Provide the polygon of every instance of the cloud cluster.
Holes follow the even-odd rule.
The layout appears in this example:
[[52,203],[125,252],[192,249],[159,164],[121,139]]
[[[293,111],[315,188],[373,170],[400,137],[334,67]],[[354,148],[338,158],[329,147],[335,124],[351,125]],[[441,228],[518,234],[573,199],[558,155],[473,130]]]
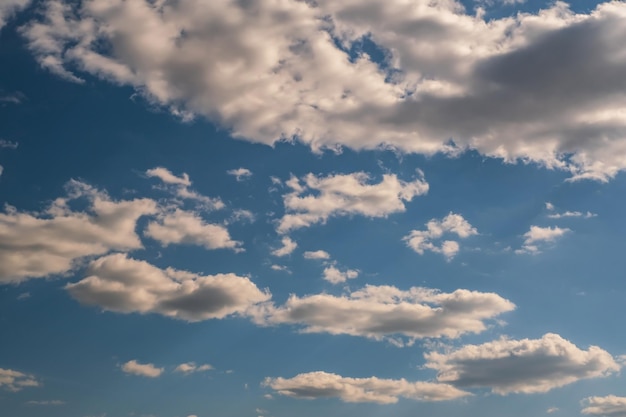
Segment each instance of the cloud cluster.
[[369,175],[362,172],[347,174],[339,174],[320,177],[310,174],[301,179],[293,176],[286,184],[293,190],[283,196],[286,214],[281,219],[278,226],[278,232],[284,233],[318,223],[324,223],[331,217],[354,215],[360,215],[373,218],[378,217],[385,217],[391,214],[405,211],[405,202],[411,201],[414,197],[426,194],[428,190],[428,184],[421,178],[408,182],[402,181],[393,174],[385,174],[380,182],[371,184]]
[[[39,64],[60,76],[79,83],[83,72],[119,84],[132,86],[150,100],[187,119],[200,114],[230,130],[233,136],[268,144],[296,138],[315,149],[347,146],[361,150],[383,146],[427,154],[474,149],[485,155],[511,160],[531,161],[572,172],[573,179],[589,178],[605,181],[626,168],[625,69],[626,4],[618,1],[603,2],[587,13],[573,13],[565,2],[558,1],[537,12],[487,19],[481,11],[471,15],[457,0],[426,1],[378,0],[317,1],[277,0],[259,2],[218,0],[208,6],[201,0],[178,2],[155,2],[147,0],[84,0],[80,2],[48,0],[42,20],[30,22],[22,31]],[[377,62],[360,47],[366,37],[384,54],[384,62]]]
[[207,249],[231,249],[237,252],[243,251],[241,242],[233,240],[228,231],[224,226],[216,224],[207,224],[197,213],[176,209],[173,211],[160,214],[157,221],[152,221],[146,226],[145,235],[158,241],[165,246],[172,244],[187,244],[203,246]]
[[[8,205],[0,215],[0,239],[3,243],[0,247],[0,282],[19,282],[29,278],[46,277],[55,274],[63,274],[74,268],[77,261],[90,256],[101,255],[113,250],[131,250],[141,248],[142,244],[135,231],[136,223],[141,216],[152,214],[156,212],[156,203],[148,199],[140,199],[117,201],[110,199],[106,193],[97,190],[81,182],[72,180],[67,185],[68,196],[56,199],[45,212],[37,213],[20,212]],[[83,211],[72,210],[71,205],[75,200],[87,201],[87,208]]]
[[425,354],[426,366],[438,372],[437,381],[447,383],[463,388],[488,387],[492,392],[503,395],[511,393],[542,393],[583,379],[605,377],[620,370],[620,366],[609,353],[596,346],[583,350],[556,334],[547,334],[539,339],[531,339],[513,340],[504,338],[480,345],[467,345],[455,350],[443,353],[433,352]]
[[17,12],[23,9],[28,6],[31,2],[31,0],[3,0],[0,4],[0,30],[5,26],[9,19]]
[[459,214],[450,213],[441,220],[433,219],[426,224],[427,230],[413,230],[406,236],[403,239],[409,247],[422,256],[425,251],[430,251],[443,254],[450,261],[458,252],[460,247],[457,241],[449,240],[443,241],[440,246],[432,242],[442,238],[446,234],[455,234],[460,238],[466,238],[470,236],[478,234],[477,230]]
[[150,363],[143,364],[138,362],[137,360],[130,360],[121,366],[122,371],[129,374],[151,378],[157,378],[164,372],[164,368],[159,368]]
[[540,253],[540,245],[548,243],[552,243],[567,233],[572,231],[570,229],[557,227],[542,227],[533,225],[524,235],[525,240],[521,248],[515,251],[516,253],[521,254],[527,253],[532,254]]
[[163,270],[146,262],[129,258],[124,254],[112,254],[93,261],[88,268],[87,277],[75,283],[67,284],[66,288],[73,297],[83,304],[99,306],[105,310],[124,313],[136,312],[143,314],[154,313],[191,322],[210,319],[219,319],[232,315],[245,315],[250,308],[271,298],[269,292],[261,291],[250,279],[232,274],[222,274],[203,276],[170,268]]
[[612,395],[602,397],[589,397],[584,402],[585,406],[580,413],[595,416],[616,417],[622,417],[626,416],[626,397],[620,397]]
[[396,380],[373,377],[365,378],[353,378],[345,377],[335,374],[318,371],[300,374],[292,378],[266,378],[262,384],[271,388],[280,394],[296,398],[310,399],[325,398],[338,398],[345,402],[356,403],[374,403],[385,404],[396,403],[400,398],[404,398],[419,401],[443,401],[461,398],[470,394],[447,384],[442,384],[426,382],[410,382],[403,379]]
[[0,368],[0,388],[6,389],[14,392],[18,391],[26,387],[35,387],[40,385],[33,375],[25,374],[21,372],[9,369],[4,369]]
[[229,170],[228,169],[227,174],[234,176],[238,182],[240,182],[248,179],[252,176],[252,172],[248,169],[241,167],[241,168]]
[[291,254],[297,247],[297,243],[287,236],[286,236],[281,239],[282,247],[276,249],[272,251],[272,255],[279,257],[283,257]]
[[554,212],[555,207],[551,202],[546,202],[545,205],[547,210],[551,212],[547,217],[552,219],[571,218],[581,218],[588,219],[593,217],[597,217],[597,214],[588,211],[585,213],[578,211],[569,211],[569,210],[560,213]]
[[349,279],[353,279],[357,278],[359,274],[359,270],[348,269],[342,270],[338,269],[335,265],[329,265],[324,269],[323,274],[323,279],[333,284],[345,283]]
[[328,294],[318,294],[301,297],[292,295],[281,307],[270,309],[265,319],[268,324],[297,324],[303,326],[302,332],[313,333],[345,334],[380,340],[384,339],[399,345],[406,343],[401,337],[408,338],[408,344],[417,339],[446,337],[455,338],[468,333],[480,333],[486,329],[486,321],[515,308],[513,303],[493,293],[484,293],[459,289],[451,293],[444,293],[430,289],[414,287],[406,291],[390,286],[369,286],[342,296],[336,296]]

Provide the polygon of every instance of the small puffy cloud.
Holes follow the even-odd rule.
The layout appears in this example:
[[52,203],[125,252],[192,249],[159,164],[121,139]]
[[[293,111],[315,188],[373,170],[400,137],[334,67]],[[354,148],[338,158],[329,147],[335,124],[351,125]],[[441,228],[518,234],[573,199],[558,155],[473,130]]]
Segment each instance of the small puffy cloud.
[[232,214],[229,220],[228,219],[228,223],[237,222],[246,222],[253,223],[256,219],[256,217],[253,212],[243,209],[235,209]]
[[540,253],[540,244],[553,243],[559,238],[572,230],[567,228],[551,227],[542,227],[533,225],[528,232],[523,235],[525,239],[522,248],[515,251],[516,253],[521,254],[526,253],[535,254]]
[[546,209],[550,211],[551,211],[555,210],[555,206],[551,203],[550,202],[546,202],[545,205]]
[[288,267],[287,267],[283,265],[273,264],[269,267],[273,270],[276,271],[281,271],[289,273],[291,273],[291,272]]
[[557,407],[551,407],[546,410],[547,415],[548,414],[551,414],[559,411],[559,408]]
[[626,417],[626,397],[620,397],[613,395],[609,395],[604,397],[600,397],[596,396],[587,398],[583,401],[584,407],[581,412],[583,414],[596,416],[613,417]]
[[235,169],[229,170],[228,169],[227,174],[235,177],[237,181],[243,181],[248,179],[252,176],[252,172],[248,169],[244,168],[237,168],[239,169]]
[[433,352],[425,354],[427,368],[436,369],[438,381],[463,388],[487,387],[496,394],[505,395],[511,393],[542,393],[583,379],[605,377],[620,371],[620,366],[609,353],[593,345],[587,350],[580,349],[572,343],[555,334],[547,334],[539,339],[531,339],[513,340],[504,338],[480,345],[467,345],[455,350],[443,353]]
[[122,371],[129,374],[151,378],[157,378],[164,372],[164,368],[158,368],[154,365],[150,363],[143,364],[138,362],[135,360],[130,360],[121,366]]
[[470,236],[478,234],[477,230],[459,214],[450,213],[441,220],[433,219],[426,223],[426,230],[413,230],[406,236],[403,239],[409,247],[422,256],[425,251],[430,251],[443,254],[449,261],[459,252],[459,245],[457,241],[447,240],[438,245],[432,241],[440,240],[446,234],[455,234],[460,238],[466,238]]
[[2,28],[14,14],[28,6],[31,2],[31,0],[2,0],[0,3],[0,31]]
[[327,252],[322,250],[319,250],[315,251],[305,251],[303,255],[304,259],[308,259],[326,260],[330,259],[330,254]]
[[175,209],[174,211],[161,214],[157,221],[153,221],[148,224],[144,234],[158,241],[165,246],[171,244],[185,244],[202,246],[208,249],[231,249],[237,252],[242,251],[241,242],[232,240],[228,230],[224,226],[216,224],[207,224],[200,216],[195,213],[179,209]]
[[29,387],[36,387],[40,385],[40,384],[34,376],[10,369],[6,369],[0,368],[0,387],[9,391],[15,392],[19,391],[24,388]]
[[357,278],[359,274],[358,270],[347,269],[342,271],[335,266],[331,265],[325,268],[323,272],[323,279],[333,284],[337,284],[345,282],[349,279]]
[[188,374],[200,372],[205,372],[214,369],[210,364],[197,365],[196,363],[192,362],[184,363],[177,366],[174,371],[180,373],[184,374]]
[[[19,212],[15,208],[7,206],[0,214],[0,241],[4,242],[0,247],[0,282],[18,282],[31,278],[46,277],[55,274],[63,274],[73,269],[79,261],[86,257],[101,255],[113,250],[131,250],[141,248],[142,244],[135,231],[137,220],[143,216],[155,213],[157,204],[149,199],[141,199],[117,201],[110,199],[106,193],[97,190],[84,183],[72,180],[67,185],[68,196],[56,199],[45,212],[35,213]],[[87,201],[87,207],[83,212],[70,209],[70,203],[78,199]]]
[[389,404],[396,403],[401,398],[419,401],[443,401],[461,398],[470,394],[450,385],[428,382],[410,382],[404,379],[395,380],[391,379],[383,379],[375,377],[363,378],[353,378],[345,377],[335,374],[318,371],[300,374],[292,378],[265,378],[263,385],[271,388],[279,394],[302,399],[337,398],[350,403],[368,403]]
[[278,226],[278,233],[285,233],[291,230],[307,227],[317,223],[324,223],[331,217],[354,215],[360,215],[373,218],[384,217],[394,213],[406,211],[405,202],[410,202],[413,198],[427,193],[428,185],[422,177],[410,182],[402,181],[392,174],[385,174],[379,183],[370,184],[370,178],[368,174],[361,172],[347,174],[338,174],[325,177],[318,177],[313,174],[308,174],[303,178],[291,177],[287,184],[293,191],[283,196],[286,214],[281,219]]
[[293,295],[280,307],[274,307],[265,312],[264,322],[268,324],[295,324],[303,326],[301,331],[305,333],[317,333],[342,334],[365,337],[377,340],[386,340],[399,345],[405,344],[403,340],[394,337],[406,337],[409,344],[416,339],[446,337],[455,338],[468,333],[480,333],[487,328],[486,321],[515,308],[514,304],[494,293],[484,293],[460,289],[450,293],[444,293],[431,289],[415,287],[405,291],[392,286],[374,286],[368,285],[362,289],[339,296],[327,294],[318,294],[301,297]]
[[268,301],[271,297],[270,293],[262,291],[247,277],[241,277],[234,274],[222,274],[203,276],[171,268],[161,269],[146,262],[129,258],[124,254],[113,254],[93,261],[87,271],[88,276],[78,282],[69,284],[65,287],[73,297],[83,304],[98,306],[105,310],[123,313],[160,314],[164,316],[192,322],[210,319],[220,319],[230,315],[244,315],[256,304]]
[[162,181],[166,188],[176,196],[183,200],[190,200],[195,202],[201,204],[204,209],[209,210],[218,210],[224,208],[225,204],[218,198],[213,198],[202,195],[190,188],[192,183],[187,173],[183,173],[180,177],[175,175],[167,169],[163,167],[157,167],[152,169],[147,170],[145,174],[148,177],[152,177],[157,178]]
[[297,248],[298,244],[289,237],[283,237],[281,241],[281,242],[283,246],[271,252],[273,256],[281,257],[289,255]]

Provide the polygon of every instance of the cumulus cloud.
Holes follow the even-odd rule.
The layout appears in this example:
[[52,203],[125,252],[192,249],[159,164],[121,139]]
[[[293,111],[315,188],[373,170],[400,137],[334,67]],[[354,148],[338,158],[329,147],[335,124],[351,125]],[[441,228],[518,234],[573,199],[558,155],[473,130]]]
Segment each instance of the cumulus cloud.
[[265,313],[264,322],[268,324],[301,324],[303,333],[317,333],[342,334],[365,337],[377,340],[386,340],[398,345],[404,345],[407,337],[409,345],[416,339],[445,337],[455,338],[468,333],[480,333],[487,328],[486,322],[505,312],[513,310],[516,305],[494,293],[485,293],[460,289],[450,293],[444,293],[431,289],[414,287],[404,291],[392,286],[374,286],[368,285],[362,289],[339,296],[327,294],[318,294],[301,297],[292,294],[283,306],[271,308]]
[[0,4],[0,30],[5,26],[8,21],[14,14],[28,6],[31,2],[31,0],[3,0]]
[[450,240],[443,241],[439,246],[432,242],[442,238],[446,234],[455,234],[460,238],[466,238],[470,236],[478,234],[477,230],[459,214],[449,213],[446,217],[441,220],[433,219],[426,224],[427,230],[413,230],[406,236],[403,239],[409,247],[422,256],[425,251],[430,251],[443,254],[450,261],[458,252],[460,248],[458,242]]
[[[65,273],[74,268],[77,262],[86,257],[104,254],[112,250],[131,250],[141,248],[142,244],[135,231],[137,220],[142,216],[156,212],[156,203],[148,199],[114,201],[105,193],[97,190],[84,183],[72,180],[67,185],[67,196],[58,198],[43,212],[30,213],[17,211],[14,207],[6,206],[4,212],[0,212],[0,239],[3,243],[0,247],[0,282],[19,282],[29,278],[36,278]],[[88,207],[83,211],[72,210],[71,205],[75,200],[86,201]]]
[[22,389],[28,387],[36,387],[40,385],[40,384],[34,376],[17,371],[9,369],[4,369],[0,368],[0,388],[2,388],[14,392],[20,391]]
[[426,367],[437,370],[437,381],[464,388],[483,387],[490,388],[492,392],[502,395],[513,393],[542,393],[583,379],[605,377],[620,370],[620,366],[609,353],[594,345],[585,350],[555,334],[547,334],[539,339],[531,339],[513,340],[504,338],[480,345],[467,345],[455,350],[443,353],[433,352],[425,354]]
[[183,363],[177,366],[174,371],[179,373],[188,374],[200,372],[205,372],[214,369],[212,365],[208,364],[198,365],[192,361],[187,363]]
[[197,214],[192,212],[176,209],[174,211],[161,214],[157,221],[151,221],[147,226],[144,234],[158,241],[165,246],[172,244],[186,244],[203,246],[207,249],[220,249],[222,248],[231,249],[237,252],[243,251],[241,242],[232,240],[227,228],[221,225],[215,224],[208,224]]
[[241,167],[241,168],[229,170],[226,173],[235,177],[237,181],[243,181],[248,179],[252,176],[252,172],[248,169],[244,168]]
[[[80,2],[49,0],[42,18],[22,29],[32,52],[43,67],[71,81],[81,82],[80,72],[133,87],[149,100],[187,118],[200,114],[228,129],[234,136],[268,144],[296,138],[315,149],[347,146],[357,149],[371,149],[383,146],[426,154],[441,152],[456,154],[466,148],[509,161],[524,160],[570,171],[575,179],[607,180],[626,168],[625,69],[626,3],[615,1],[601,3],[587,13],[573,13],[566,3],[558,1],[537,12],[494,18],[467,11],[458,1],[344,0],[237,2],[217,0],[208,7],[204,1],[156,2],[145,0],[84,0]],[[365,37],[372,41],[385,56],[382,66],[359,47]],[[346,50],[358,51],[353,60]]]
[[305,251],[303,255],[304,259],[311,259],[326,260],[330,258],[330,254],[327,252],[322,250],[319,250],[315,251]]
[[175,175],[167,169],[163,167],[157,167],[152,169],[147,170],[145,174],[148,177],[152,177],[157,178],[163,182],[167,189],[180,199],[185,200],[191,200],[201,204],[206,210],[218,210],[225,207],[224,203],[218,198],[213,198],[205,196],[190,188],[192,183],[187,173],[183,173],[180,177]]
[[345,282],[349,279],[357,278],[359,274],[358,270],[347,269],[343,271],[339,269],[334,265],[329,265],[324,269],[323,274],[323,279],[333,284],[337,284]]
[[285,233],[291,230],[310,226],[316,223],[325,223],[329,217],[345,216],[356,214],[368,217],[385,217],[391,214],[405,211],[405,202],[411,201],[414,197],[426,194],[428,190],[428,184],[421,178],[408,182],[402,181],[393,174],[385,174],[380,182],[371,184],[369,175],[362,172],[347,174],[339,174],[320,177],[310,174],[301,179],[293,177],[286,183],[293,191],[283,196],[284,204],[286,213],[280,221],[278,227],[279,233]]
[[122,371],[129,374],[151,378],[157,378],[164,372],[164,368],[158,368],[154,365],[150,363],[143,364],[138,362],[135,360],[130,360],[121,366]]
[[584,400],[585,408],[583,408],[581,412],[583,414],[610,417],[622,417],[626,416],[626,397],[620,397],[612,395],[602,397],[590,397]]
[[375,377],[363,378],[353,378],[345,377],[335,374],[318,371],[300,374],[292,378],[266,378],[263,383],[280,394],[296,398],[308,399],[329,398],[338,398],[345,402],[354,403],[372,403],[387,404],[396,403],[400,398],[404,398],[419,401],[443,401],[461,398],[470,394],[447,384],[442,384],[427,382],[410,382],[404,379],[395,380],[391,379],[383,379]]
[[540,253],[540,245],[543,245],[547,243],[553,243],[562,236],[571,231],[569,228],[549,227],[531,226],[529,231],[524,234],[525,239],[521,249],[516,250],[516,253],[521,254],[527,253],[534,254]]
[[289,255],[298,247],[297,243],[290,238],[288,237],[283,237],[281,241],[281,242],[283,246],[273,251],[272,250],[272,255],[279,257],[281,257]]
[[171,268],[161,269],[146,262],[129,258],[124,254],[112,254],[93,261],[88,268],[87,277],[78,282],[69,284],[65,287],[73,297],[83,304],[98,306],[105,310],[123,313],[131,313],[135,312],[143,314],[154,313],[169,317],[192,322],[210,319],[219,319],[232,315],[246,315],[247,311],[255,305],[269,300],[272,296],[267,292],[262,291],[248,278],[230,274],[222,274],[203,276]]
[[291,273],[291,272],[288,267],[287,267],[283,265],[273,264],[269,267],[273,270],[276,271],[281,271],[289,273]]

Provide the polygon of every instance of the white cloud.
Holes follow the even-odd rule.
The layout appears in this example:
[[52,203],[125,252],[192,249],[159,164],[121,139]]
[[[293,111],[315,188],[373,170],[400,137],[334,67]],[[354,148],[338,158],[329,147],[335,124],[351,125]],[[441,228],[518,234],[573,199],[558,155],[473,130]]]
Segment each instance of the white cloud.
[[524,234],[525,239],[522,248],[515,251],[516,253],[521,254],[527,253],[534,254],[540,253],[540,245],[548,243],[554,243],[559,238],[572,230],[567,228],[551,227],[542,227],[534,225],[530,227],[529,231]]
[[248,179],[252,176],[252,172],[248,169],[244,168],[241,167],[241,168],[229,170],[226,173],[235,177],[237,181],[243,181]]
[[0,139],[0,149],[10,149],[14,150],[18,148],[19,144],[18,142],[8,141],[9,140]]
[[69,284],[65,287],[73,297],[83,304],[99,306],[105,310],[124,313],[138,312],[142,314],[155,313],[174,318],[192,322],[210,319],[220,319],[230,315],[245,315],[250,308],[271,298],[270,292],[263,292],[247,278],[231,274],[221,274],[202,276],[188,272],[169,268],[163,270],[146,262],[132,259],[123,254],[113,254],[93,261],[88,268],[87,277],[78,282]]
[[[496,18],[468,13],[458,1],[346,0],[235,2],[229,0],[170,2],[107,0],[86,0],[79,3],[49,0],[42,21],[31,23],[22,30],[40,65],[67,79],[80,82],[74,70],[137,89],[151,101],[183,116],[204,115],[230,131],[233,136],[268,144],[296,138],[315,149],[348,146],[358,150],[385,147],[426,154],[473,149],[485,155],[511,160],[531,161],[570,171],[575,179],[608,180],[626,167],[626,84],[621,76],[626,68],[626,45],[621,41],[626,33],[626,3],[615,1],[601,3],[588,13],[573,13],[564,2],[549,3],[545,9]],[[365,51],[352,61],[344,49],[357,48],[366,36],[384,52],[387,70],[380,67]]]
[[274,264],[269,267],[273,270],[277,271],[281,271],[289,273],[291,273],[291,272],[287,266]]
[[305,251],[303,255],[305,259],[311,259],[326,260],[330,258],[330,254],[327,252],[322,250],[319,250],[315,251]]
[[51,406],[55,406],[64,405],[65,403],[64,401],[60,400],[31,400],[26,402],[26,404],[31,405]]
[[458,242],[450,240],[443,241],[439,247],[432,241],[441,239],[446,234],[455,234],[460,238],[466,238],[470,236],[478,234],[477,230],[459,214],[449,213],[446,217],[441,220],[433,219],[426,224],[427,230],[414,230],[408,235],[403,238],[409,247],[422,256],[425,251],[430,251],[443,254],[450,261],[458,252],[460,248]]
[[300,374],[292,378],[265,378],[263,385],[270,387],[279,394],[302,399],[338,398],[345,402],[354,403],[370,403],[389,404],[396,403],[400,398],[404,398],[419,401],[443,401],[461,398],[470,394],[447,384],[442,384],[427,382],[410,382],[404,379],[395,380],[391,379],[383,379],[375,377],[363,378],[353,378],[345,377],[335,374],[318,371]]
[[134,360],[132,360],[125,363],[121,366],[122,371],[129,374],[146,377],[153,378],[157,378],[164,372],[164,368],[156,368],[152,363],[142,364]]
[[228,231],[224,226],[216,224],[208,224],[198,215],[192,212],[175,209],[174,211],[161,214],[157,221],[153,221],[149,223],[144,234],[158,241],[165,246],[172,244],[187,244],[203,246],[207,249],[218,249],[222,248],[231,249],[237,252],[244,251],[241,247],[242,243],[232,239]]
[[551,203],[550,202],[546,202],[545,205],[546,209],[550,211],[551,211],[555,210],[555,206]]
[[551,414],[559,411],[559,408],[557,407],[551,407],[546,410],[547,415],[548,414]]
[[588,219],[589,218],[595,217],[598,215],[597,214],[589,212],[583,213],[579,211],[566,211],[562,213],[558,213],[550,214],[549,213],[548,218],[556,219],[572,217],[576,218],[577,217]]
[[531,339],[513,340],[504,338],[480,345],[467,345],[455,350],[443,353],[433,352],[425,354],[427,362],[425,366],[437,370],[437,381],[448,383],[462,388],[487,387],[493,392],[502,395],[513,393],[542,393],[583,379],[605,377],[620,370],[620,366],[609,353],[595,346],[591,346],[588,350],[583,350],[556,334],[546,334],[540,339]]
[[256,218],[256,217],[253,212],[243,209],[235,209],[232,214],[229,220],[229,223],[234,222],[247,222],[251,223],[255,222]]
[[288,237],[283,237],[281,241],[283,246],[273,251],[272,250],[272,255],[279,257],[281,257],[289,255],[298,247],[297,243],[290,238]]
[[193,185],[187,173],[184,173],[179,177],[170,172],[169,170],[163,167],[157,167],[146,171],[145,176],[157,178],[163,182],[167,186],[168,190],[181,199],[186,200],[191,200],[201,204],[205,210],[218,210],[225,207],[224,203],[218,198],[211,198],[203,195],[189,188]]
[[487,328],[486,322],[505,312],[513,310],[516,305],[494,293],[484,293],[460,289],[450,293],[443,293],[430,289],[414,287],[406,291],[390,286],[374,286],[368,285],[362,289],[339,296],[327,294],[318,294],[301,297],[293,295],[282,306],[265,311],[266,317],[256,319],[269,324],[301,324],[303,333],[315,333],[344,334],[365,337],[377,340],[386,340],[398,345],[406,343],[401,337],[408,338],[409,344],[416,339],[446,337],[455,338],[468,333],[480,333]]
[[385,174],[379,183],[369,184],[370,178],[366,173],[359,172],[348,174],[338,174],[320,178],[310,173],[301,179],[293,177],[286,183],[293,191],[283,196],[284,204],[286,213],[280,221],[278,228],[279,233],[285,233],[291,230],[310,226],[316,223],[325,223],[329,217],[345,216],[356,214],[372,218],[379,217],[385,217],[391,214],[405,211],[405,202],[411,201],[414,197],[426,194],[428,190],[428,185],[421,177],[409,183],[401,180],[392,174]]
[[330,265],[325,268],[323,272],[323,279],[333,284],[337,284],[345,282],[349,279],[357,278],[359,274],[358,270],[347,269],[343,271],[339,269],[334,265]]
[[[0,241],[5,242],[0,247],[0,282],[19,282],[29,278],[46,277],[55,274],[62,274],[72,270],[81,259],[96,255],[101,255],[113,250],[130,250],[142,248],[141,241],[135,232],[136,222],[142,216],[156,212],[156,203],[148,199],[141,199],[117,201],[112,200],[103,192],[98,191],[83,183],[72,180],[67,185],[68,196],[55,199],[45,212],[39,213],[20,212],[8,205],[0,216]],[[74,211],[69,207],[70,203],[78,199],[84,200],[88,203],[85,211]]]
[[209,364],[197,365],[193,362],[189,362],[187,363],[183,363],[177,366],[174,371],[179,373],[188,374],[200,372],[204,372],[215,369]]
[[32,0],[3,0],[0,3],[0,30],[5,26],[8,21],[14,14],[28,6]]
[[584,407],[581,412],[583,414],[610,417],[626,417],[626,397],[620,397],[612,395],[609,395],[604,397],[590,397],[584,400],[585,408]]
[[22,389],[28,387],[36,387],[40,385],[40,384],[33,375],[26,374],[21,372],[9,369],[4,369],[0,368],[0,388],[2,388],[14,392],[20,391]]

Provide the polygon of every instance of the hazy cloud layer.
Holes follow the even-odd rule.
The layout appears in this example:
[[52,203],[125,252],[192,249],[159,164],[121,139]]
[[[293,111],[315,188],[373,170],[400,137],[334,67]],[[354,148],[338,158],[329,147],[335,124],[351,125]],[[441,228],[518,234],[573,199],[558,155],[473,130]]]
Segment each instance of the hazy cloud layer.
[[413,230],[403,239],[409,247],[422,256],[425,251],[430,251],[443,254],[449,261],[458,253],[460,247],[457,241],[449,240],[445,240],[439,245],[436,243],[446,234],[455,234],[460,238],[466,238],[470,236],[478,234],[477,230],[459,214],[450,213],[441,220],[433,219],[426,223],[426,230]]
[[[148,199],[140,199],[117,201],[110,199],[107,194],[78,181],[70,181],[67,185],[67,196],[56,199],[45,211],[35,213],[21,212],[8,205],[0,217],[0,282],[18,282],[26,279],[66,273],[76,266],[76,262],[85,257],[104,254],[112,250],[131,250],[141,248],[142,244],[135,231],[136,223],[139,217],[155,213],[157,203]],[[73,202],[80,199],[87,202],[87,208],[83,211],[74,210],[70,207]]]
[[300,374],[292,378],[266,378],[262,384],[271,388],[280,394],[292,397],[306,399],[331,398],[338,398],[345,402],[354,403],[374,403],[385,404],[396,403],[400,398],[404,398],[419,401],[440,401],[457,399],[471,394],[447,384],[442,384],[427,382],[409,382],[404,379],[395,380],[372,377],[366,378],[353,378],[345,377],[335,374],[320,371]]
[[411,201],[414,197],[426,194],[428,190],[428,184],[421,178],[408,182],[398,179],[396,175],[390,174],[383,175],[382,180],[377,183],[372,183],[368,174],[361,172],[347,174],[338,174],[325,177],[320,177],[310,174],[301,179],[293,177],[286,183],[293,191],[283,196],[286,214],[282,218],[278,226],[278,231],[282,233],[324,222],[331,217],[354,215],[360,215],[368,217],[385,217],[390,214],[405,211],[405,202]]
[[33,375],[26,374],[21,372],[9,369],[4,369],[0,368],[0,388],[15,392],[27,387],[36,387],[40,385]]
[[174,318],[193,322],[208,319],[220,319],[233,314],[245,315],[250,308],[271,298],[271,294],[262,291],[246,277],[241,277],[234,274],[220,274],[203,276],[170,268],[160,269],[146,262],[129,258],[123,254],[114,254],[93,261],[87,271],[87,277],[78,282],[69,284],[65,287],[73,297],[83,304],[98,306],[105,310],[126,313],[155,313]]
[[589,397],[583,402],[584,406],[581,412],[583,414],[598,416],[613,417],[622,417],[626,416],[626,397],[620,397],[612,395],[602,397]]
[[[49,0],[43,18],[26,26],[22,31],[41,66],[71,81],[80,82],[82,71],[115,83],[132,86],[151,100],[187,120],[200,114],[230,130],[234,136],[268,144],[295,137],[314,148],[346,146],[361,150],[384,146],[427,154],[438,152],[456,153],[469,147],[483,154],[510,160],[521,159],[571,171],[573,178],[608,179],[626,167],[626,82],[623,75],[626,70],[626,4],[618,1],[602,3],[585,15],[571,12],[566,3],[557,2],[538,12],[486,20],[483,13],[470,14],[457,1],[345,0],[237,2],[221,1],[152,2],[147,0],[84,0],[77,5],[59,0]],[[383,67],[362,52],[353,60],[345,51],[359,46],[366,36],[386,55]]]
[[390,286],[373,286],[369,285],[360,290],[340,296],[325,294],[318,294],[301,297],[292,295],[283,306],[271,309],[265,319],[268,324],[297,324],[302,326],[302,333],[319,333],[342,334],[365,337],[377,340],[385,339],[399,345],[406,343],[405,337],[410,344],[414,339],[446,337],[455,338],[467,333],[480,333],[486,329],[486,321],[515,308],[513,303],[493,293],[484,293],[459,289],[451,293],[443,293],[430,289],[414,287],[406,291]]
[[443,353],[433,352],[425,354],[426,367],[437,370],[437,381],[463,388],[485,387],[490,388],[492,392],[503,395],[511,393],[542,393],[583,379],[605,377],[620,371],[620,366],[609,353],[596,346],[592,346],[585,350],[579,348],[572,343],[555,334],[547,334],[539,339],[531,339],[513,340],[504,338],[480,345],[467,345],[455,350]]

